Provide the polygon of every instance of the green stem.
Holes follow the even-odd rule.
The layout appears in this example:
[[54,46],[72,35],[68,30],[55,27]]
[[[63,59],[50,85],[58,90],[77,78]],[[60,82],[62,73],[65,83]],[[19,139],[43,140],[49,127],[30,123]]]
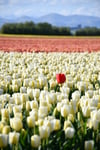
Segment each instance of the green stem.
[[34,128],[34,132],[32,133],[36,134],[35,125]]
[[46,145],[48,145],[48,137],[46,140]]
[[43,146],[43,150],[45,150],[45,140],[44,138],[42,144]]

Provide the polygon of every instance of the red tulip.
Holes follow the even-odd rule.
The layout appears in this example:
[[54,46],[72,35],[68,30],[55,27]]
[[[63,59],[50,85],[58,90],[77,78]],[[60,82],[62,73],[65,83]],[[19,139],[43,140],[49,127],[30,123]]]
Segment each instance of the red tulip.
[[59,73],[61,74],[56,74],[56,79],[59,84],[61,84],[65,82],[66,78],[65,74]]

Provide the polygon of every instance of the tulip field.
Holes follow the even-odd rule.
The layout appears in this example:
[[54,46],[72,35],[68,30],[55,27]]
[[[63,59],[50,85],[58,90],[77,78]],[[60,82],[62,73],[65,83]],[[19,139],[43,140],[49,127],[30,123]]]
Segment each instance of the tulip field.
[[32,37],[24,36],[17,36],[12,35],[8,36],[0,36],[0,50],[6,51],[7,52],[11,51],[24,52],[28,51],[29,52],[48,52],[87,52],[85,51],[92,52],[96,52],[100,50],[100,37],[63,37],[41,36],[30,36]]
[[[92,51],[85,50],[86,47],[84,47],[84,52],[75,52],[70,53],[62,52],[55,52],[27,51],[20,51],[15,50],[13,51],[8,48],[7,51],[2,49],[1,48],[0,55],[0,149],[3,150],[100,150],[100,49]],[[99,47],[99,42],[97,42],[97,46]],[[100,42],[100,39],[96,40]],[[6,47],[6,43],[4,46]]]

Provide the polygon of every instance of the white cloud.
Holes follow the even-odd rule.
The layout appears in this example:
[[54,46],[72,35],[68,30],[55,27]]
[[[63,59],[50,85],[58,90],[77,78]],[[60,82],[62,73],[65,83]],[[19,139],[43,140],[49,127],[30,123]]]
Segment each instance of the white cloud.
[[12,15],[12,14],[19,15],[27,15],[33,14],[31,13],[38,15],[36,16],[41,16],[49,13],[53,13],[53,12],[65,15],[78,14],[92,15],[99,16],[100,18],[100,0],[0,0],[0,15],[4,15],[7,14],[8,16],[8,13]]

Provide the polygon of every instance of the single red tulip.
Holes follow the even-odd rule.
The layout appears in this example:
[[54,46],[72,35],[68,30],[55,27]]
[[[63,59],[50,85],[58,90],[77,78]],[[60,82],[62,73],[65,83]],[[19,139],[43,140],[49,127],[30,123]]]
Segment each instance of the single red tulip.
[[66,78],[65,74],[59,73],[61,74],[56,74],[56,79],[59,84],[61,84],[65,82]]

